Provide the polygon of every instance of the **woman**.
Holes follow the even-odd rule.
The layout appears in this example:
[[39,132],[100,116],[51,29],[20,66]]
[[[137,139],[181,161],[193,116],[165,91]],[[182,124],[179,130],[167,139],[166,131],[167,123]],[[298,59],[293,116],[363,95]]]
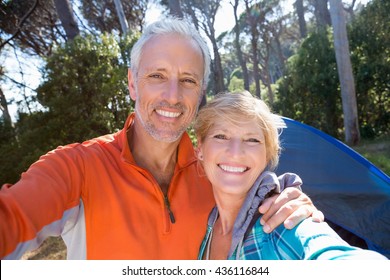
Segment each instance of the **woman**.
[[253,96],[248,91],[239,93],[224,93],[217,96],[199,111],[195,126],[195,130],[198,141],[198,157],[208,178],[212,184],[216,205],[210,214],[208,222],[208,228],[200,249],[198,259],[347,259],[355,258],[386,259],[385,257],[375,252],[350,246],[344,241],[325,223],[316,223],[309,219],[305,220],[292,230],[288,230],[282,225],[269,234],[264,232],[260,223],[260,216],[257,209],[265,197],[275,192],[280,192],[285,186],[299,186],[303,183],[297,175],[290,173],[278,177],[270,171],[277,166],[280,148],[278,130],[284,127],[284,122],[279,116],[272,114],[266,104]]

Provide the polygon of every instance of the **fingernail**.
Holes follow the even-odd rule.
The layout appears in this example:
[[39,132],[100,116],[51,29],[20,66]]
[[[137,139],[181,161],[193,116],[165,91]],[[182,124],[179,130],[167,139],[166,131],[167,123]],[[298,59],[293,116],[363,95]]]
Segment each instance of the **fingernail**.
[[293,225],[292,221],[285,221],[285,223],[284,224],[287,229],[291,229],[293,226]]
[[270,231],[270,227],[266,224],[264,225],[263,226],[263,231],[267,233],[271,232]]
[[260,219],[260,224],[262,225],[266,224],[265,223],[263,219]]

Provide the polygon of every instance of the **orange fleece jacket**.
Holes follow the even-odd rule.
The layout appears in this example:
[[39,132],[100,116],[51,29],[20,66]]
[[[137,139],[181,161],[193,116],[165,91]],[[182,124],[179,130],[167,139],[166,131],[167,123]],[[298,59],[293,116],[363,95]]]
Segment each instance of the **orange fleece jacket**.
[[179,145],[178,160],[168,193],[168,198],[176,223],[171,222],[162,191],[154,178],[148,171],[137,166],[129,148],[126,131],[133,121],[135,115],[130,115],[126,122],[124,129],[116,133],[96,138],[80,144],[73,144],[60,147],[43,156],[22,175],[21,180],[12,186],[6,185],[0,190],[0,257],[6,259],[16,259],[21,257],[24,252],[38,247],[47,236],[62,235],[68,248],[68,258],[77,259],[196,259],[200,245],[206,229],[208,215],[214,205],[214,201],[211,186],[205,176],[199,175],[200,168],[197,163],[193,147],[188,135],[184,134]]

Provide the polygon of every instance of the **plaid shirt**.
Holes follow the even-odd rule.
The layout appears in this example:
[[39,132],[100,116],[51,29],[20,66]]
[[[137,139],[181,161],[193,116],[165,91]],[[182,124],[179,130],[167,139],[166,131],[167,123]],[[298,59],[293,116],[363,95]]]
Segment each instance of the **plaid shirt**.
[[[323,259],[329,260],[334,259],[387,259],[375,251],[365,250],[351,246],[339,237],[337,233],[325,222],[319,223],[313,222],[310,218],[305,220],[291,230],[287,229],[282,225],[269,234],[265,233],[258,219],[241,243],[235,249],[232,255],[228,259],[251,260],[300,260]],[[198,259],[202,259],[212,232],[212,226],[209,225],[204,239],[201,246]]]

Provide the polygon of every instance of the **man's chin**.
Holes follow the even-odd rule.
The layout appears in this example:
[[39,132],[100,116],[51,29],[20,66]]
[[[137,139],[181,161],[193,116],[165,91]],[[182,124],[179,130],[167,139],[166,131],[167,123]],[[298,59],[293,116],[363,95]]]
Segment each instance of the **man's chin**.
[[175,133],[159,132],[160,133],[153,132],[149,134],[157,141],[167,143],[172,143],[178,141],[182,136],[184,132],[184,131],[180,133]]

